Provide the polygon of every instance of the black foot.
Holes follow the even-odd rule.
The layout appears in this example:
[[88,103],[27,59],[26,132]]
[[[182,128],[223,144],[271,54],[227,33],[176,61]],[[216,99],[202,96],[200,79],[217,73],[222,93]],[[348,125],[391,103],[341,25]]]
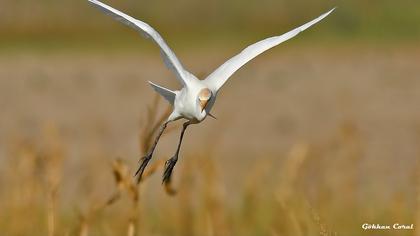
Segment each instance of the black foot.
[[152,156],[153,155],[149,154],[145,156],[140,159],[141,163],[139,167],[134,176],[138,176],[137,181],[138,184],[140,182],[144,171],[149,161],[151,160]]
[[163,180],[162,182],[163,184],[170,183],[171,179],[171,177],[173,169],[177,162],[177,156],[175,156],[166,161],[165,166],[165,168],[163,176]]

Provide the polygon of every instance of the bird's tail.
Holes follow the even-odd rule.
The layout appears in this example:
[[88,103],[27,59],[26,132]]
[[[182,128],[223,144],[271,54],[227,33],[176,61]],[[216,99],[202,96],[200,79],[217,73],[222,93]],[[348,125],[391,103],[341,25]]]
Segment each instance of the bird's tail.
[[176,94],[175,92],[163,87],[153,83],[154,82],[148,81],[151,86],[152,86],[154,90],[162,96],[172,105],[174,105],[175,98]]

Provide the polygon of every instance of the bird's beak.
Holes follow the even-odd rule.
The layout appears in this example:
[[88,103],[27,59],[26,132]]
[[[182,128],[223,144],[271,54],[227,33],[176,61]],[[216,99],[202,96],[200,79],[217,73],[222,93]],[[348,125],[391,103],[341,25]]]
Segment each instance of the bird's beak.
[[206,107],[206,106],[208,102],[208,100],[200,100],[201,112],[203,112]]

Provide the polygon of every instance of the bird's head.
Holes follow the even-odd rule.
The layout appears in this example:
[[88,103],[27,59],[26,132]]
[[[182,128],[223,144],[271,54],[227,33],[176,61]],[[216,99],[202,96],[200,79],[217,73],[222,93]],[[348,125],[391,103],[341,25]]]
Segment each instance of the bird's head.
[[207,88],[205,88],[201,90],[198,95],[198,100],[201,111],[202,112],[206,107],[208,103],[212,97],[213,96],[211,90]]

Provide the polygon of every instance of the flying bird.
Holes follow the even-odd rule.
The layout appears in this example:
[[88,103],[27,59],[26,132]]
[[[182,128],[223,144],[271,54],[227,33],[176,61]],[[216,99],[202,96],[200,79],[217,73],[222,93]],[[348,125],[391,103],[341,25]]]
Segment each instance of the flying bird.
[[248,62],[260,54],[273,47],[292,38],[320,21],[330,14],[336,8],[334,8],[311,21],[284,34],[265,39],[249,46],[235,56],[228,60],[202,81],[185,69],[174,53],[165,42],[158,32],[145,22],[138,20],[99,1],[95,0],[87,0],[92,4],[113,17],[117,20],[133,28],[141,33],[144,37],[149,38],[155,42],[160,48],[163,59],[167,67],[173,71],[182,86],[181,90],[174,91],[156,84],[150,81],[148,81],[154,90],[166,99],[173,107],[173,111],[162,125],[158,133],[152,146],[145,156],[141,158],[139,167],[135,174],[140,182],[143,173],[147,165],[152,158],[156,146],[168,123],[178,120],[182,118],[186,120],[183,126],[176,151],[173,157],[166,161],[163,176],[163,183],[168,183],[171,179],[172,172],[178,160],[181,145],[185,131],[189,125],[201,123],[208,116],[213,117],[210,112],[216,100],[217,95],[221,88],[234,73]]

